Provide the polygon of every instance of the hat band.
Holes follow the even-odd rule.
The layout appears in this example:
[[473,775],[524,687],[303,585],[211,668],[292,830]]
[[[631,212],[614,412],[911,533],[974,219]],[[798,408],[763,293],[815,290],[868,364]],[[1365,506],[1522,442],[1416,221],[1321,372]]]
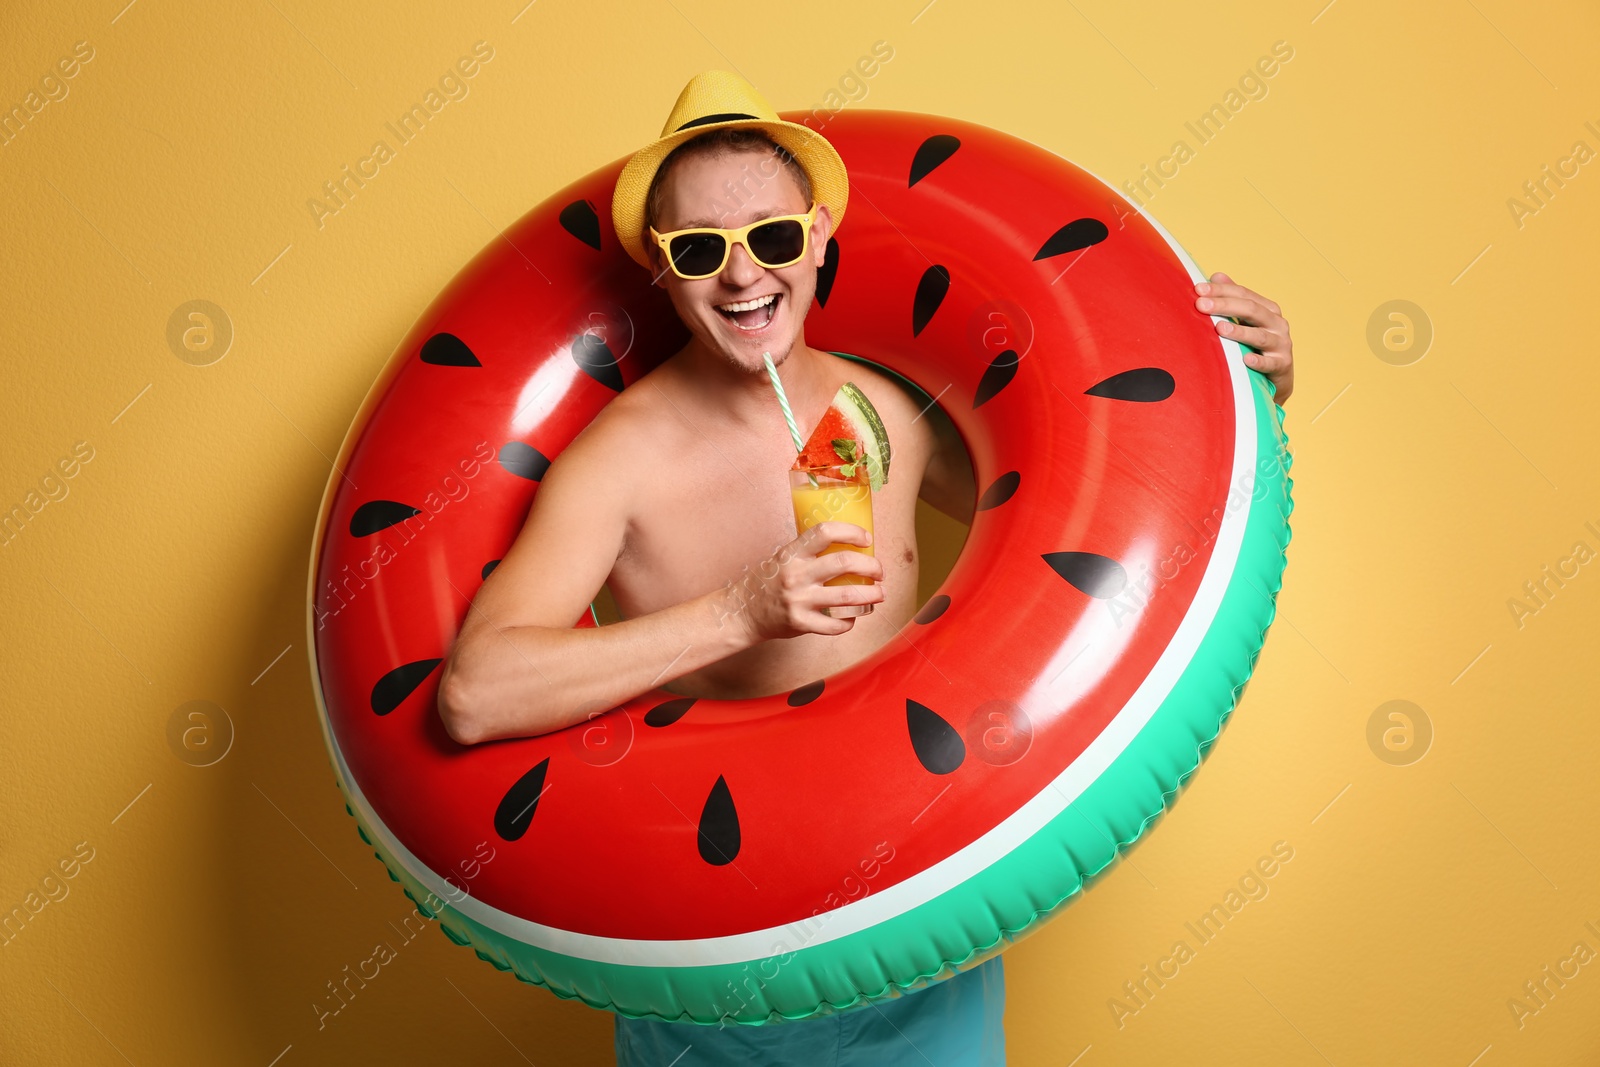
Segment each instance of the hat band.
[[759,120],[758,116],[740,113],[719,113],[696,119],[682,125],[672,132],[678,132],[695,127],[718,122],[734,120]]

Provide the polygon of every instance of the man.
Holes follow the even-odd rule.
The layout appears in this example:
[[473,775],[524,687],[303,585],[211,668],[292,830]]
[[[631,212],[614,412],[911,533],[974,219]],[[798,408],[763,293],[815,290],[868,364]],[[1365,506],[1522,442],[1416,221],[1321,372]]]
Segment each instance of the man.
[[[970,521],[977,497],[971,466],[958,435],[940,408],[890,375],[807,346],[803,329],[829,236],[841,222],[849,195],[845,167],[828,141],[804,126],[783,122],[752,86],[734,74],[711,70],[688,82],[659,139],[633,156],[617,181],[612,214],[618,240],[666,291],[692,337],[684,348],[619,395],[551,464],[519,538],[479,592],[443,670],[438,707],[451,736],[465,744],[563,729],[658,686],[684,695],[730,698],[780,693],[841,670],[884,646],[917,612],[917,552],[914,519],[918,496],[961,521]],[[1003,1062],[1003,979],[999,957],[916,993],[802,1023],[715,1027],[616,1019],[616,1049],[621,1064],[991,1064]],[[875,535],[853,524],[824,521],[796,538],[786,476],[795,451],[763,366],[770,352],[800,427],[814,426],[844,380],[854,380],[877,408],[892,446],[891,478],[873,500]],[[1233,316],[1219,331],[1259,350],[1252,365],[1275,379],[1281,403],[1293,383],[1289,331],[1277,307],[1219,274],[1198,287],[1197,311]],[[657,237],[692,227],[739,228],[792,216],[797,223],[737,242],[729,232],[669,258]],[[570,626],[607,582],[623,620],[594,630]],[[834,619],[824,607],[872,603],[871,614]],[[876,546],[876,553],[818,553],[833,543]],[[872,582],[828,588],[823,582],[846,572]]]

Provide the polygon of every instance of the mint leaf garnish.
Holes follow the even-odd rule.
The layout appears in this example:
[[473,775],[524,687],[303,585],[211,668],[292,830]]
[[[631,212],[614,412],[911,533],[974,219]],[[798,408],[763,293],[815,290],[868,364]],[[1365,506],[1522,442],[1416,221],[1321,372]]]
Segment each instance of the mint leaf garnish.
[[841,459],[847,462],[853,462],[857,460],[856,449],[856,441],[848,439],[832,439],[832,445],[835,452]]

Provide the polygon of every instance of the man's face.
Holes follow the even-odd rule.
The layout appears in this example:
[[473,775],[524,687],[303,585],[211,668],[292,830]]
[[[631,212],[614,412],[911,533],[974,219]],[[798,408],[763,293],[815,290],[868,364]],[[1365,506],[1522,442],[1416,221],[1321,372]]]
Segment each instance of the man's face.
[[[827,207],[819,204],[806,257],[788,267],[770,270],[753,261],[742,244],[733,246],[722,272],[704,279],[684,280],[669,269],[660,246],[651,245],[656,283],[666,289],[681,320],[707,350],[752,373],[764,369],[762,354],[770,351],[775,363],[783,361],[797,340],[803,343],[803,322],[815,294],[817,269],[823,264],[831,220]],[[769,152],[757,150],[706,155],[679,160],[663,180],[661,217],[654,223],[658,233],[699,226],[734,228],[768,217],[804,213],[808,208],[793,177]],[[728,305],[769,299],[768,305],[735,317],[721,309]]]

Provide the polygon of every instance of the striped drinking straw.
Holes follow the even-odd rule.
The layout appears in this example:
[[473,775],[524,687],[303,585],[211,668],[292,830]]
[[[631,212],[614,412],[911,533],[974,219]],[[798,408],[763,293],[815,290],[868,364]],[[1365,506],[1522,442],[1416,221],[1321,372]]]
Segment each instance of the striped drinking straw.
[[[792,438],[797,454],[803,452],[805,445],[794,419],[793,414],[769,351],[765,352],[763,356],[769,378],[774,388],[784,417]],[[818,484],[815,474],[808,471],[808,479],[814,488]]]
[[769,351],[763,355],[767,372],[774,388],[784,417],[792,437],[797,454],[805,449],[804,441],[797,427],[788,401]]

